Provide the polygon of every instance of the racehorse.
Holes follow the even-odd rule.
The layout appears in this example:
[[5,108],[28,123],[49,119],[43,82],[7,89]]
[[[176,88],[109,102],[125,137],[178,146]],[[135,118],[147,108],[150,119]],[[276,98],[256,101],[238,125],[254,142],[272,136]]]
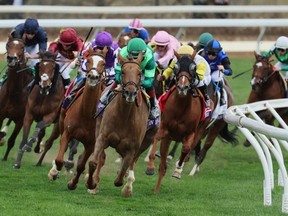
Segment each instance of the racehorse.
[[[22,140],[20,145],[18,155],[14,167],[18,169],[21,167],[21,162],[23,155],[25,151],[30,152],[32,148],[33,143],[37,140],[40,132],[45,134],[45,129],[49,126],[55,121],[58,116],[59,111],[64,95],[65,91],[61,75],[60,76],[59,66],[56,62],[56,54],[49,51],[40,52],[40,56],[41,60],[36,66],[35,83],[38,84],[34,86],[28,98],[23,124],[23,133]],[[37,122],[37,123],[33,136],[28,140],[29,134],[33,121]]]
[[82,94],[79,95],[67,110],[62,108],[59,123],[60,131],[61,135],[59,151],[51,169],[48,174],[49,179],[54,180],[56,179],[64,164],[63,158],[69,142],[74,138],[84,144],[84,151],[79,158],[77,164],[77,172],[73,179],[68,184],[69,190],[76,189],[79,178],[85,169],[86,162],[91,154],[93,153],[95,141],[95,133],[96,121],[94,117],[93,117],[96,112],[96,107],[101,95],[103,89],[105,65],[105,58],[108,48],[106,47],[102,50],[94,50],[90,46],[84,57],[86,61],[86,68],[87,72],[85,85]]
[[[11,150],[14,146],[15,140],[21,129],[23,124],[23,120],[25,113],[25,106],[27,102],[29,92],[27,90],[27,86],[33,78],[26,64],[24,52],[25,43],[24,38],[19,38],[9,35],[8,40],[6,45],[7,57],[7,67],[8,65],[7,73],[8,79],[3,85],[0,90],[0,127],[1,129],[4,119],[8,118],[13,121],[14,121],[15,125],[14,129],[11,135],[8,140],[7,149],[3,158],[3,161],[6,161]],[[0,132],[0,139],[1,141],[6,134],[6,130]]]
[[132,185],[135,180],[134,170],[136,162],[141,153],[147,149],[150,145],[153,137],[153,134],[148,142],[145,137],[147,129],[149,111],[146,102],[146,98],[143,94],[141,88],[141,71],[140,64],[144,55],[140,53],[137,59],[126,59],[119,54],[118,59],[121,66],[121,77],[122,75],[121,89],[107,106],[102,117],[97,119],[96,130],[96,139],[94,153],[92,159],[89,163],[89,175],[86,183],[88,190],[88,192],[94,194],[98,192],[100,176],[100,171],[105,161],[106,156],[104,150],[110,146],[114,148],[122,158],[121,166],[117,177],[114,182],[115,186],[119,187],[123,185],[124,177],[129,167],[129,173],[127,178],[127,182],[122,189],[122,195],[128,197],[132,195]]
[[[278,72],[274,70],[274,66],[269,60],[271,56],[263,56],[254,52],[255,60],[256,60],[253,66],[252,80],[250,82],[252,88],[248,98],[247,103],[251,103],[264,100],[279,99],[287,97],[286,90],[287,92],[287,84],[279,70]],[[259,117],[265,121],[268,125],[273,125],[274,121],[273,115],[268,111],[263,111],[258,113]],[[287,109],[279,109],[279,114],[287,121]],[[250,144],[247,140],[244,144],[246,146],[250,146]]]
[[[174,172],[173,176],[180,178],[185,158],[195,146],[209,123],[210,117],[206,118],[202,121],[204,102],[196,90],[196,87],[193,85],[196,79],[196,66],[194,59],[196,51],[191,55],[180,56],[176,51],[174,51],[178,62],[175,68],[176,83],[176,87],[170,90],[171,92],[162,111],[160,125],[159,129],[156,135],[157,139],[161,140],[160,145],[161,163],[160,161],[158,179],[155,189],[155,192],[159,192],[162,180],[166,172],[167,166],[166,161],[170,144],[172,140],[178,141],[183,143],[180,157],[176,164],[176,168]],[[213,102],[212,107],[213,109]]]

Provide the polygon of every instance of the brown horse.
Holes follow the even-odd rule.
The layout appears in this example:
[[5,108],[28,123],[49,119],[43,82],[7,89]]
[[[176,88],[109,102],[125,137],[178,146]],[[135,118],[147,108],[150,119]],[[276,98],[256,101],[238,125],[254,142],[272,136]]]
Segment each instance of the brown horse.
[[77,163],[77,172],[74,178],[69,182],[68,187],[71,190],[76,188],[80,176],[85,169],[85,166],[88,159],[93,152],[95,141],[95,131],[96,121],[94,117],[93,117],[96,112],[96,107],[102,93],[104,80],[105,62],[105,57],[108,50],[106,46],[103,50],[94,50],[90,46],[86,56],[86,65],[87,71],[86,81],[83,92],[74,102],[67,111],[62,108],[59,123],[61,136],[58,154],[48,175],[49,179],[54,180],[56,179],[64,164],[63,158],[69,142],[74,138],[84,144],[84,150]]
[[[160,147],[161,161],[159,167],[158,181],[154,192],[159,192],[162,180],[166,172],[167,166],[166,161],[170,144],[172,140],[178,141],[183,143],[180,159],[176,164],[176,168],[174,172],[173,176],[180,178],[185,158],[195,146],[209,123],[210,117],[200,122],[202,115],[202,110],[203,102],[199,94],[197,93],[193,84],[196,78],[196,66],[194,59],[196,52],[191,55],[180,56],[176,51],[175,54],[178,60],[177,67],[179,71],[175,71],[176,75],[176,88],[172,91],[167,100],[161,116],[160,127],[156,135],[156,138],[161,140]],[[213,109],[213,102],[212,107]]]
[[[11,150],[14,146],[15,140],[21,129],[23,124],[23,120],[25,113],[25,106],[27,102],[29,92],[27,90],[27,85],[33,78],[26,64],[24,53],[25,41],[21,38],[15,38],[11,35],[9,35],[7,45],[6,43],[7,59],[7,67],[8,65],[7,74],[8,78],[1,88],[0,93],[0,127],[1,129],[4,119],[8,118],[14,121],[15,125],[14,129],[11,135],[8,140],[7,149],[3,158],[3,161],[6,161]],[[6,134],[5,129],[4,131],[0,132],[0,141]]]
[[[32,90],[28,98],[23,124],[23,133],[22,140],[20,145],[18,155],[14,167],[18,169],[21,167],[21,162],[23,155],[25,151],[30,152],[32,148],[33,143],[37,141],[39,133],[45,131],[46,127],[50,126],[56,119],[58,115],[60,107],[61,106],[65,91],[62,80],[59,70],[59,65],[55,62],[56,54],[47,51],[45,52],[41,52],[40,55],[41,60],[36,66],[36,72],[35,83],[38,83]],[[29,133],[33,122],[34,121],[38,122],[37,123],[34,133],[28,142]]]
[[[247,103],[251,103],[264,100],[268,100],[286,98],[287,84],[284,79],[280,72],[274,70],[274,66],[269,60],[271,56],[263,56],[254,52],[254,55],[256,60],[253,66],[252,80],[250,82],[252,88],[248,98]],[[262,111],[258,113],[260,118],[264,120],[267,124],[272,125],[274,124],[274,118],[270,111]],[[287,123],[288,109],[279,109],[279,113]],[[246,146],[250,146],[250,144],[247,140],[244,144]]]
[[147,104],[145,103],[146,99],[141,90],[141,71],[140,64],[143,57],[142,53],[140,53],[137,59],[126,59],[119,55],[119,62],[121,65],[121,74],[122,78],[121,89],[119,92],[108,105],[105,110],[102,117],[97,119],[96,132],[96,140],[93,158],[89,163],[89,175],[86,183],[89,192],[94,194],[98,192],[100,176],[100,171],[105,161],[105,149],[110,146],[114,148],[122,158],[121,166],[117,177],[114,182],[115,186],[119,187],[123,185],[123,180],[129,167],[129,172],[127,182],[122,190],[122,195],[127,197],[132,195],[132,185],[135,180],[134,169],[136,162],[141,153],[147,149],[151,143],[154,135],[150,136],[150,140],[146,140],[147,136],[151,131],[147,131],[148,115],[149,113]]

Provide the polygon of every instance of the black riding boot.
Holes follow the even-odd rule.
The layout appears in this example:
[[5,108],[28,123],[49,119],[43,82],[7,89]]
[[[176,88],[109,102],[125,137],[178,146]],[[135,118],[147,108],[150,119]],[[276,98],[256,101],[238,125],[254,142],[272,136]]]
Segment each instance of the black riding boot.
[[224,96],[223,89],[223,81],[220,81],[217,83],[219,88],[220,88],[220,106],[227,104],[226,103]]
[[210,98],[207,91],[207,87],[205,83],[203,86],[198,87],[201,92],[203,95],[205,100],[206,108],[210,107]]

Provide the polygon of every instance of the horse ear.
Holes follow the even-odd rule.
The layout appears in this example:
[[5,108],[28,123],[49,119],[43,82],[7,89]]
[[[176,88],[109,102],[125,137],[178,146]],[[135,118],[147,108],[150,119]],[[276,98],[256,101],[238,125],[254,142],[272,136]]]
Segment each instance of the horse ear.
[[119,53],[118,56],[118,61],[121,66],[126,60],[127,62],[127,59],[125,58]]
[[180,54],[178,54],[174,49],[174,54],[178,60],[180,58]]
[[106,55],[108,51],[108,49],[106,45],[103,50],[103,54]]
[[197,53],[196,49],[195,48],[192,54],[191,53],[192,59],[194,59]]

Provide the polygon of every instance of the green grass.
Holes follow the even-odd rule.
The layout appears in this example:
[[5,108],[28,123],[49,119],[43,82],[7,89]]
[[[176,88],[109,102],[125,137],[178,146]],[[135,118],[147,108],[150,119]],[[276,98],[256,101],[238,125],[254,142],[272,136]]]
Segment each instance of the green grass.
[[[133,190],[133,196],[129,198],[122,198],[121,193],[121,188],[116,188],[113,184],[119,165],[113,162],[118,157],[113,148],[108,148],[106,163],[101,172],[100,189],[98,195],[91,195],[87,193],[83,178],[81,178],[77,189],[73,191],[67,190],[67,182],[71,179],[62,172],[59,180],[50,182],[47,175],[51,167],[51,162],[56,156],[58,149],[57,141],[46,157],[42,167],[35,167],[38,155],[31,153],[25,153],[22,162],[22,168],[15,171],[12,166],[16,158],[21,136],[19,136],[7,162],[0,161],[0,215],[39,215],[43,216],[50,215],[58,216],[69,215],[120,215],[135,215],[139,216],[154,215],[161,215],[165,216],[180,215],[214,216],[231,215],[243,216],[252,215],[281,215],[281,207],[283,188],[277,186],[277,176],[275,172],[275,188],[272,193],[272,206],[263,206],[263,182],[264,176],[261,164],[253,148],[245,148],[242,144],[244,137],[239,133],[240,144],[236,146],[222,143],[218,138],[210,150],[197,175],[193,177],[188,176],[193,164],[193,159],[185,165],[181,181],[171,177],[174,166],[175,158],[170,164],[163,180],[160,193],[155,194],[154,189],[158,176],[146,176],[144,173],[146,165],[143,161],[146,154],[143,154],[136,166],[135,175],[136,179]],[[249,81],[251,76],[251,71],[235,79],[228,78],[235,97],[235,104],[243,104],[247,99],[250,89]],[[235,75],[252,67],[254,59],[247,59],[233,58],[232,64]],[[7,147],[3,145],[0,149],[0,158],[2,158]],[[157,167],[160,159],[156,159]],[[274,163],[275,170],[279,168]],[[50,133],[47,131],[46,138]],[[83,149],[81,145],[79,152]]]

